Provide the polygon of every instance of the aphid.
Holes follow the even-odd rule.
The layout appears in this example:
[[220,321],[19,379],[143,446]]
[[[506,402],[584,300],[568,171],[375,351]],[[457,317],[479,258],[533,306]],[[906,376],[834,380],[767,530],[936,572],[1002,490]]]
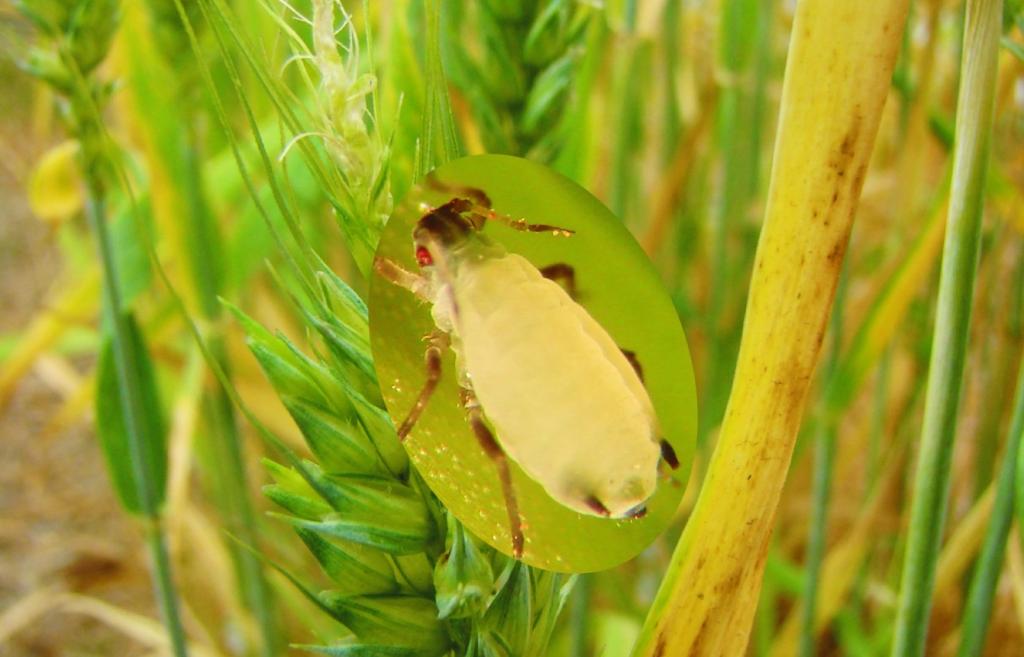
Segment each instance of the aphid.
[[671,445],[660,437],[657,418],[633,353],[619,348],[605,330],[574,300],[575,276],[572,267],[562,262],[539,269],[521,256],[507,251],[482,233],[488,221],[499,221],[516,230],[570,237],[573,231],[551,225],[533,224],[495,212],[486,193],[476,188],[449,187],[429,178],[431,186],[454,194],[446,204],[425,208],[412,233],[417,274],[379,256],[374,267],[381,276],[429,303],[436,328],[426,337],[426,382],[397,432],[403,442],[423,412],[441,377],[441,354],[446,347],[454,351],[461,400],[468,421],[483,450],[496,465],[508,511],[513,555],[523,555],[522,525],[506,456],[512,459],[556,501],[583,514],[611,518],[639,518],[646,513],[645,502],[654,494],[662,462],[674,469],[679,464]]

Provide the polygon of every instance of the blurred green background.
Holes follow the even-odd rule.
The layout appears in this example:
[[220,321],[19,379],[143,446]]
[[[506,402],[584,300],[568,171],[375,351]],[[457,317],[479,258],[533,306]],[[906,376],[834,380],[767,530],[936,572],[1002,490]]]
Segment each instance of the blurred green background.
[[[335,655],[388,654],[354,646],[398,646],[390,654],[628,655],[712,454],[728,397],[766,189],[794,5],[770,0],[670,1],[495,0],[253,1],[0,0],[0,455],[0,655],[287,654],[290,644],[335,646]],[[447,160],[483,152],[514,154],[552,167],[597,196],[622,223],[601,218],[599,242],[580,255],[580,285],[611,332],[625,343],[668,321],[639,322],[611,304],[625,291],[654,295],[656,273],[686,331],[700,408],[692,478],[671,527],[640,555],[617,568],[575,579],[516,565],[467,535],[424,486],[394,438],[370,359],[366,312],[368,266],[386,218],[418,177]],[[887,655],[892,642],[935,310],[964,22],[961,2],[914,0],[860,206],[819,374],[777,516],[750,655],[807,655]],[[1024,641],[1024,546],[1019,529],[1024,487],[1010,479],[1017,505],[994,504],[1001,472],[1014,469],[1021,401],[1014,391],[1022,347],[1024,130],[1020,2],[1006,2],[995,92],[996,111],[974,306],[927,654],[954,654],[969,620],[963,605],[991,517],[1013,525],[998,566],[984,655],[1017,655]],[[658,397],[691,395],[680,344],[636,343]],[[495,174],[486,187],[511,211],[554,211],[555,198],[524,198],[516,179]],[[531,236],[501,235],[512,247],[545,260],[566,259]],[[611,270],[603,262],[641,261],[622,231],[630,230],[655,266]],[[813,458],[823,429],[834,433],[834,451],[825,461]],[[809,623],[799,609],[813,592],[819,617]],[[666,420],[687,440],[689,414]],[[827,472],[833,494],[825,499],[813,484]],[[811,560],[813,539],[825,549]]]

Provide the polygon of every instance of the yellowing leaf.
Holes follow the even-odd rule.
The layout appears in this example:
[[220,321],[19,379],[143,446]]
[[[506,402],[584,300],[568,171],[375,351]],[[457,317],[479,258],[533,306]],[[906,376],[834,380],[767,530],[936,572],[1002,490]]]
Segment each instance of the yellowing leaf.
[[28,197],[31,209],[39,218],[49,223],[56,225],[70,218],[82,208],[84,198],[77,160],[80,145],[74,140],[69,140],[54,147],[45,153],[40,160],[29,181]]

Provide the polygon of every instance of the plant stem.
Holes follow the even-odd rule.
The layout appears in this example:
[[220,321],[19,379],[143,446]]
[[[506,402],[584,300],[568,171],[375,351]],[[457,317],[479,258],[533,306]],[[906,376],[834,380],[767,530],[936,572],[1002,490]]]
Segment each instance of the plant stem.
[[797,6],[782,95],[771,182],[752,275],[737,366],[719,438],[699,496],[633,652],[636,657],[680,655],[740,655],[746,650],[778,502],[789,466],[810,383],[821,347],[853,220],[888,90],[908,7],[906,0],[802,0]]
[[835,455],[836,432],[834,426],[822,427],[815,442],[814,451],[814,470],[812,490],[812,504],[802,597],[804,602],[802,607],[801,630],[799,653],[800,657],[812,657],[815,653],[815,618],[817,610],[818,585],[826,544],[826,535],[830,488],[833,476],[833,466]]
[[[201,315],[207,328],[207,339],[211,352],[226,375],[231,377],[231,366],[222,330],[220,297],[223,285],[219,254],[225,252],[222,238],[206,200],[196,154],[200,149],[194,130],[183,130],[179,144],[180,161],[184,166],[178,167],[188,216],[182,221],[190,258],[190,272]],[[251,547],[258,550],[258,532],[246,475],[243,440],[239,431],[233,405],[222,384],[211,376],[206,387],[205,415],[210,427],[215,457],[211,474],[212,487],[220,490],[215,499],[230,532]],[[260,652],[265,657],[270,657],[276,653],[280,640],[271,593],[258,556],[251,551],[229,544],[245,603],[253,615],[260,633]]]
[[133,320],[131,310],[124,307],[121,283],[106,215],[107,188],[104,174],[109,164],[102,121],[90,82],[81,72],[72,54],[63,46],[59,53],[61,60],[72,74],[73,85],[69,92],[70,115],[82,146],[82,171],[86,184],[86,218],[95,240],[103,276],[104,308],[110,328],[121,410],[128,436],[127,445],[139,511],[149,524],[146,530],[147,538],[153,557],[153,580],[173,653],[177,657],[187,657],[186,641],[179,614],[171,567],[167,554],[160,516],[164,493],[162,481],[155,481],[152,475],[155,459],[166,459],[166,454],[155,453],[143,419],[146,412],[146,405],[142,399],[141,360],[147,355],[136,351],[139,342],[130,338]]
[[961,82],[959,91],[952,186],[930,363],[919,459],[914,482],[909,532],[892,655],[896,657],[916,657],[924,653],[937,562],[948,495],[951,463],[979,249],[984,186],[994,103],[994,94],[1003,0],[967,0]]
[[105,194],[103,186],[92,167],[87,167],[85,173],[88,182],[87,215],[90,227],[95,237],[103,271],[104,292],[107,298],[106,310],[111,327],[115,366],[122,400],[121,406],[129,436],[129,454],[140,507],[150,525],[147,529],[147,539],[153,558],[153,581],[174,655],[178,657],[187,657],[185,638],[179,615],[171,568],[159,519],[159,499],[163,492],[152,489],[155,483],[150,480],[147,464],[151,458],[140,421],[143,405],[139,395],[140,387],[135,374],[139,369],[133,365],[138,359],[133,347],[134,342],[127,337],[130,329],[128,322],[129,314],[122,309],[119,281],[110,237],[105,218]]
[[575,589],[569,618],[570,630],[570,645],[569,654],[573,657],[584,657],[589,654],[588,647],[588,638],[590,626],[590,607],[592,599],[593,575],[589,574],[579,575]]
[[989,525],[970,587],[963,617],[961,639],[958,656],[965,657],[982,654],[991,613],[996,584],[1000,575],[1006,542],[1013,516],[1015,485],[1017,462],[1024,425],[1024,358],[1022,358],[1016,388],[1013,416],[996,490],[996,496]]
[[886,408],[889,389],[892,348],[887,348],[881,355],[876,374],[874,395],[872,406],[867,467],[867,490],[873,490],[880,471],[881,439],[885,430]]
[[[248,546],[258,550],[258,533],[255,515],[249,496],[242,446],[233,404],[224,387],[218,380],[211,378],[207,385],[205,410],[214,438],[213,452],[216,456],[211,464],[217,468],[212,477],[218,480],[213,487],[221,489],[217,501],[229,531]],[[276,654],[280,639],[272,595],[258,555],[229,542],[228,547],[234,559],[242,595],[257,624],[261,635],[260,652],[266,657]],[[223,336],[218,333],[207,337],[210,352],[227,377],[231,376]]]
[[150,520],[146,533],[146,539],[153,564],[153,579],[161,612],[170,641],[173,654],[177,657],[187,657],[185,636],[177,606],[177,598],[172,576],[172,571],[166,544],[165,536],[159,515]]

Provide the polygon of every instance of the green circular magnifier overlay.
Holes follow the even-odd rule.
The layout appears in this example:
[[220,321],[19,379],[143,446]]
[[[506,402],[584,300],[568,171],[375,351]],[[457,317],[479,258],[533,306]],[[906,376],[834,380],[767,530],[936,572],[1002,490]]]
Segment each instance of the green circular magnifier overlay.
[[694,375],[685,337],[673,306],[649,260],[621,222],[601,202],[574,182],[543,166],[510,156],[482,155],[455,160],[439,167],[404,197],[385,228],[375,260],[370,289],[371,345],[384,400],[412,461],[437,496],[472,533],[499,550],[540,568],[566,572],[587,572],[610,568],[636,555],[667,527],[677,508],[690,472],[697,425]]

